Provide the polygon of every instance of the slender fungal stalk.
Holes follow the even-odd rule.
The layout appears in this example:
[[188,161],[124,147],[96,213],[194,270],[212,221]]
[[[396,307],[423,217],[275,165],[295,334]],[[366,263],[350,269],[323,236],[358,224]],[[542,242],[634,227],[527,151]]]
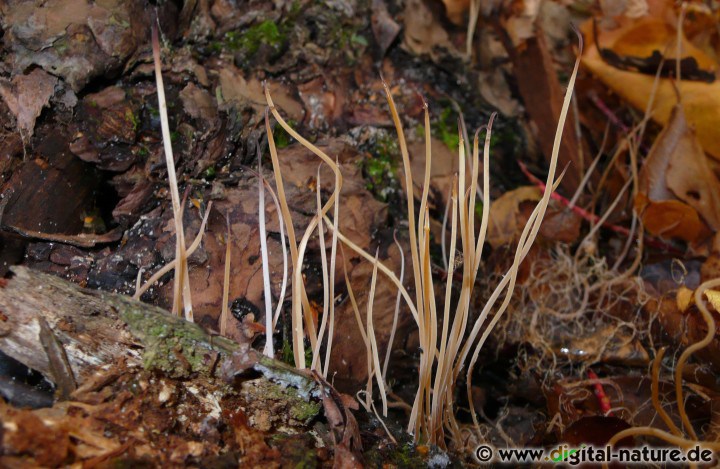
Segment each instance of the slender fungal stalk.
[[175,268],[175,276],[172,312],[179,313],[182,306],[186,320],[193,322],[192,305],[190,295],[187,264],[187,252],[185,244],[182,214],[175,166],[172,149],[166,101],[161,70],[160,48],[157,27],[153,24],[152,31],[152,45],[159,110],[165,157],[167,167],[174,221],[176,233],[176,257],[178,261]]
[[[317,170],[316,183],[316,212],[318,216],[317,228],[321,259],[321,269],[323,281],[323,314],[316,344],[312,351],[312,358],[311,369],[317,369],[320,358],[320,347],[322,343],[327,325],[329,314],[329,282],[328,265],[325,242],[325,237],[322,219],[320,214],[322,210],[321,193],[321,175],[320,173],[321,165],[319,165]],[[328,371],[326,369],[324,373],[321,364],[320,369],[316,370],[325,378]]]
[[[373,270],[367,308],[367,333],[370,343],[370,356],[368,356],[369,368],[368,379],[372,381],[373,373],[377,382],[383,406],[383,416],[387,418],[387,400],[384,382],[381,373],[377,342],[375,336],[372,315],[373,303],[375,294],[378,268],[378,252],[376,251],[375,259],[376,261],[373,266]],[[370,383],[369,387],[370,397],[372,400],[372,387]]]
[[[309,224],[294,256],[293,309],[294,348],[297,364],[300,353],[304,353],[301,296],[303,289],[299,270],[310,235],[316,227],[320,228],[325,304],[319,339],[313,345],[313,367],[324,336],[326,317],[329,313],[328,302],[334,301],[329,292],[322,222],[333,231],[333,239],[341,242],[374,266],[364,328],[350,283],[343,254],[343,266],[349,295],[367,352],[368,382],[366,392],[366,409],[372,409],[373,377],[377,382],[383,402],[383,415],[387,408],[384,383],[392,340],[388,346],[384,365],[381,369],[373,325],[372,308],[378,272],[382,272],[398,289],[398,296],[404,299],[418,328],[420,346],[419,381],[407,428],[415,437],[445,447],[445,429],[458,436],[460,428],[453,415],[456,383],[469,355],[473,352],[467,375],[467,385],[470,390],[472,370],[482,347],[509,304],[520,266],[536,238],[552,192],[561,178],[555,176],[561,138],[579,65],[578,58],[571,77],[558,124],[547,180],[542,198],[526,223],[517,246],[512,266],[492,294],[467,335],[472,295],[489,223],[490,200],[489,173],[489,153],[494,113],[488,122],[483,155],[482,217],[479,231],[474,230],[480,166],[479,131],[475,134],[472,154],[465,158],[469,151],[464,124],[460,123],[458,153],[459,173],[453,181],[451,203],[451,234],[450,252],[442,254],[448,263],[441,332],[438,338],[438,320],[430,259],[430,237],[428,199],[432,156],[431,152],[428,109],[425,103],[425,172],[417,220],[414,207],[413,186],[410,159],[399,115],[387,83],[383,83],[392,119],[396,128],[403,164],[407,193],[408,227],[415,293],[414,300],[394,273],[381,262],[351,241],[339,230],[337,208],[331,221],[326,213],[339,193],[339,168],[326,155],[287,126],[274,108],[266,88],[266,96],[275,116],[286,131],[331,166],[336,175],[336,190],[325,205],[317,198],[318,211]],[[454,270],[462,265],[462,285],[456,304],[452,300],[452,281]],[[504,300],[488,323],[490,313],[504,292]],[[277,168],[276,151],[271,143],[273,162]],[[310,330],[313,322],[305,316],[305,327]],[[393,323],[393,335],[397,320],[397,306]],[[270,141],[272,136],[267,123]],[[459,240],[460,250],[456,249]]]
[[[176,268],[177,264],[177,257],[161,268],[144,283],[142,287],[138,288],[133,296],[134,299],[139,299],[149,288],[163,277],[167,273]],[[205,213],[203,217],[200,229],[192,244],[187,250],[186,257],[191,256],[197,249],[199,247],[203,237],[208,219],[212,206],[212,201],[210,201],[207,206]]]
[[[298,248],[292,219],[285,194],[284,187],[277,150],[275,144],[269,118],[269,110],[266,108],[265,118],[265,122],[269,148],[272,160],[274,173],[277,189],[277,193],[280,204],[281,214],[288,231],[288,238],[291,255],[291,260],[294,273],[300,269],[298,262]],[[292,294],[293,311],[292,316],[292,325],[293,349],[295,366],[301,369],[305,368],[304,353],[304,347],[303,318],[301,308],[298,315],[298,307],[297,303],[302,302],[307,303],[306,308],[309,312],[310,307],[303,289],[300,296],[296,296],[295,279],[293,279]]]
[[[390,336],[388,343],[384,362],[382,370],[382,377],[384,381],[387,381],[387,370],[392,349],[398,321],[401,297],[400,291],[397,292],[393,320]],[[392,236],[398,249],[401,259],[401,268],[399,281],[402,283],[404,279],[405,267],[405,258],[403,249],[398,240],[395,231]]]
[[[305,369],[304,354],[304,338],[303,321],[310,339],[311,348],[315,350],[317,339],[317,334],[313,316],[302,280],[302,258],[305,250],[295,245],[294,230],[290,241],[293,266],[293,312],[292,316],[293,326],[293,347],[296,368]],[[342,177],[338,165],[325,153],[295,131],[282,117],[275,107],[269,92],[269,88],[265,86],[265,95],[270,111],[284,130],[301,144],[328,164],[335,174],[337,183],[335,189],[322,209],[322,218],[334,204],[339,203],[339,197],[342,185]],[[280,194],[280,188],[282,181],[277,153],[268,116],[266,111],[266,129],[276,177],[280,199],[284,200],[284,191]],[[289,235],[292,222],[286,200],[283,204],[283,215],[287,220]],[[313,230],[318,221],[317,216],[311,223]]]
[[[335,313],[335,277],[338,240],[337,233],[338,230],[340,205],[339,200],[335,204],[333,218],[333,230],[331,245],[330,267],[329,288],[330,303],[329,312],[329,320],[328,337],[326,347],[325,364],[324,369],[326,378],[329,371],[329,365],[334,337]],[[338,176],[340,172],[335,174],[335,187],[339,187],[340,181]],[[336,159],[336,164],[339,168],[339,163]]]
[[220,322],[220,335],[226,337],[229,320],[229,297],[230,283],[231,261],[231,232],[230,217],[229,212],[226,215],[227,233],[225,238],[226,246],[224,271],[223,294]]
[[[270,358],[274,358],[273,331],[273,322],[272,299],[269,271],[269,258],[267,244],[266,222],[265,209],[265,194],[264,185],[262,179],[258,177],[258,188],[259,228],[260,243],[261,245],[262,269],[264,293],[266,341],[263,353]],[[262,175],[262,156],[260,150],[260,146],[256,144],[258,163],[258,174]]]
[[270,193],[278,215],[278,224],[280,232],[280,240],[283,257],[283,277],[280,290],[278,303],[275,310],[272,324],[273,330],[276,328],[278,319],[281,312],[286,292],[288,280],[288,256],[286,244],[285,225],[284,219],[281,212],[282,209],[274,189],[262,175],[249,168],[248,168],[250,172],[256,175],[262,182],[266,190]]

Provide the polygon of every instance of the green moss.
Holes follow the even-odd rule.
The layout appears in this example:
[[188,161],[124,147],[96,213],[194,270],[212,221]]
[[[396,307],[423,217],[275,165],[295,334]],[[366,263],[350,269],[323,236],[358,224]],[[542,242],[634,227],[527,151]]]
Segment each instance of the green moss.
[[213,179],[216,175],[216,170],[214,166],[210,166],[205,170],[202,177],[208,180]]
[[318,457],[314,439],[308,432],[294,435],[280,434],[273,435],[270,439],[270,445],[281,450],[281,467],[291,467],[295,469],[307,469],[319,467]]
[[146,145],[141,144],[138,149],[137,148],[136,154],[141,157],[145,157],[149,155],[149,150]]
[[[294,366],[295,364],[293,348],[292,344],[288,340],[284,340],[280,358],[281,361],[289,365]],[[311,368],[312,362],[312,349],[306,345],[305,350],[305,364],[307,369]]]
[[126,121],[132,124],[134,132],[135,131],[137,131],[140,123],[138,118],[133,111],[129,108],[127,108],[125,113],[125,117]]
[[[275,401],[285,408],[283,414],[288,416],[296,422],[289,422],[294,425],[307,425],[317,416],[321,408],[321,403],[312,399],[308,396],[304,396],[294,387],[288,387],[280,385],[264,379],[253,381],[252,386],[244,388],[253,399],[265,401]],[[278,406],[273,405],[271,408],[279,409]]]
[[[294,140],[280,125],[276,125],[274,130],[273,135],[275,142],[276,147],[281,149],[289,146]],[[297,127],[298,123],[290,118],[287,122],[293,129]]]
[[113,13],[108,20],[108,24],[113,25],[119,26],[125,29],[129,28],[130,24],[125,18],[121,18],[117,17],[115,13]]
[[296,403],[290,410],[290,415],[292,418],[301,422],[307,423],[315,417],[319,413],[320,407],[320,403],[316,402],[309,402],[301,401]]
[[215,54],[218,54],[222,52],[223,48],[223,43],[219,41],[211,41],[208,46],[211,52]]
[[370,467],[380,467],[386,465],[402,468],[411,468],[428,467],[425,459],[417,450],[415,445],[410,442],[406,442],[394,447],[390,446],[381,449],[374,448],[364,453],[364,456]]
[[398,144],[394,137],[384,130],[379,130],[367,149],[369,154],[368,157],[361,161],[361,165],[365,178],[367,182],[366,187],[370,191],[380,200],[387,202],[390,194],[398,190],[399,186],[396,171],[397,162],[399,161],[400,153]]
[[63,37],[53,42],[53,46],[52,46],[58,53],[58,54],[62,56],[68,49],[69,48],[69,44],[67,38]]
[[270,20],[266,20],[243,31],[230,31],[225,34],[225,44],[228,49],[232,51],[242,51],[248,56],[254,55],[262,44],[269,46],[278,53],[281,50],[286,39],[286,34],[280,30],[274,21]]
[[475,204],[475,212],[476,216],[480,218],[482,217],[483,209],[483,203],[479,200],[477,200]]
[[459,144],[459,139],[457,123],[457,117],[452,109],[450,107],[443,109],[435,126],[435,131],[433,132],[447,147],[453,151],[457,151]]
[[365,47],[369,44],[367,40],[364,36],[356,34],[352,34],[351,38],[350,39],[351,43],[353,43],[363,47]]
[[158,109],[152,105],[150,104],[146,104],[146,108],[151,118],[156,119],[160,118],[160,113]]
[[207,334],[196,324],[188,322],[176,316],[163,317],[161,321],[155,316],[139,309],[128,308],[119,312],[121,319],[127,323],[132,333],[141,339],[144,346],[143,355],[143,366],[149,370],[159,370],[174,378],[187,377],[195,373],[210,374],[215,361],[216,354],[233,348],[232,344],[226,339],[218,337],[214,339],[216,345],[210,345],[207,341]]
[[365,36],[358,34],[358,25],[353,22],[344,20],[336,17],[330,17],[329,12],[325,19],[328,25],[327,42],[323,45],[331,50],[336,51],[343,54],[347,64],[350,65],[354,64],[368,45],[368,42]]
[[294,365],[294,355],[292,345],[288,340],[284,340],[280,358],[282,362],[290,365]]

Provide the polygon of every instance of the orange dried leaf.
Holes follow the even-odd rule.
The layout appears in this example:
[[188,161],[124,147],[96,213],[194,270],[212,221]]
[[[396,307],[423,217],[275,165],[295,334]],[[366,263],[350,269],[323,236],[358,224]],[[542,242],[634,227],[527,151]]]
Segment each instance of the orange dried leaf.
[[488,228],[487,241],[494,248],[510,243],[515,240],[522,230],[526,220],[526,218],[521,215],[520,204],[527,201],[535,202],[541,199],[542,193],[539,188],[532,186],[525,186],[514,190],[508,191],[491,204]]
[[[667,124],[671,118],[672,111],[677,103],[678,91],[681,96],[688,123],[695,128],[698,140],[704,150],[713,157],[720,160],[720,141],[717,137],[717,127],[720,120],[720,81],[716,80],[712,83],[683,80],[679,82],[666,78],[661,78],[656,91],[651,116],[653,120],[663,125]],[[655,76],[621,69],[609,64],[602,58],[593,39],[591,20],[582,27],[585,36],[591,39],[582,59],[582,64],[605,84],[631,105],[641,111],[645,111],[653,90]],[[603,38],[599,41],[604,48]],[[700,61],[705,64],[705,58]]]
[[682,312],[686,312],[689,307],[694,303],[694,291],[682,285],[678,290],[676,294],[676,301],[678,309]]
[[635,207],[641,218],[646,230],[651,234],[668,238],[678,238],[691,243],[705,239],[711,234],[709,229],[699,217],[697,211],[688,205],[678,200],[652,201],[640,192],[635,198]]
[[715,290],[706,290],[705,295],[707,299],[715,310],[716,311],[720,311],[720,292]]
[[677,237],[690,242],[697,242],[709,236],[708,227],[716,231],[720,228],[720,182],[712,171],[705,155],[692,129],[687,122],[682,107],[678,105],[674,110],[670,121],[660,134],[652,147],[640,173],[639,192],[635,201],[635,206],[646,227],[651,233],[668,237]]

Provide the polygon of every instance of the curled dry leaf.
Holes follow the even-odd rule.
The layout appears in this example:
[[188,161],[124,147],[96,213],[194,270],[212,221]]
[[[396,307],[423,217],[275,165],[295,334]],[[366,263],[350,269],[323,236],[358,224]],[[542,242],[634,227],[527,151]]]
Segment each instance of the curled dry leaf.
[[55,86],[58,82],[57,78],[38,68],[26,75],[17,75],[10,81],[0,79],[0,95],[6,103],[9,109],[15,117],[19,128],[26,136],[32,136],[36,120],[54,93]]
[[675,71],[676,61],[680,59],[681,74],[683,79],[707,81],[714,81],[717,63],[683,35],[680,39],[680,54],[678,58],[677,35],[676,28],[660,18],[652,17],[644,17],[627,23],[623,26],[611,31],[598,31],[596,42],[601,56],[607,63],[621,69],[638,71],[645,74],[654,75],[661,64],[666,75]]
[[373,13],[371,19],[371,25],[374,36],[380,48],[381,56],[384,56],[386,51],[394,41],[400,31],[401,27],[390,15],[384,0],[373,0]]
[[540,200],[542,193],[539,188],[532,186],[525,186],[514,190],[508,191],[491,204],[490,209],[490,216],[488,228],[487,241],[493,248],[497,248],[503,245],[512,243],[521,232],[524,224],[521,218],[520,204],[527,201],[534,202]]
[[[219,71],[219,83],[223,99],[226,101],[250,105],[259,112],[263,112],[267,104],[263,91],[262,84],[258,79],[254,78],[245,79],[241,70],[231,65],[229,65]],[[274,102],[289,118],[298,122],[302,121],[304,113],[302,104],[298,102],[287,88],[280,84],[276,83],[270,85]]]
[[198,87],[193,83],[189,83],[180,93],[180,98],[182,101],[184,109],[191,117],[204,121],[212,121],[217,116],[217,107],[213,98],[206,90]]
[[451,41],[447,32],[442,26],[438,18],[436,18],[425,3],[421,0],[410,0],[406,2],[405,10],[403,46],[412,53],[418,55],[429,54],[432,59],[436,61],[442,57],[441,51],[445,50],[451,55],[456,56],[460,55],[456,48]]
[[[716,159],[720,159],[720,141],[717,137],[717,126],[720,121],[720,83],[717,79],[712,83],[684,80],[677,82],[667,78],[660,78],[654,98],[654,105],[651,115],[652,119],[663,126],[671,120],[673,110],[677,102],[677,95],[681,96],[688,123],[694,127],[697,134],[697,138],[703,149]],[[653,93],[656,68],[649,67],[650,74],[632,70],[625,70],[611,64],[604,60],[595,42],[592,20],[588,20],[581,29],[588,41],[582,60],[583,65],[605,84],[631,105],[642,112],[644,112]],[[659,44],[654,48],[665,52],[667,44]],[[602,46],[610,39],[599,33]],[[697,54],[698,64],[706,62],[702,55]],[[621,43],[614,41],[613,46],[619,48]],[[645,46],[646,51],[652,47]],[[718,67],[715,62],[713,70]]]
[[710,230],[717,231],[720,227],[720,182],[711,170],[706,157],[692,129],[688,124],[682,107],[677,105],[669,123],[657,138],[640,173],[639,192],[635,200],[635,206],[649,232],[668,237],[676,237],[689,242],[698,242],[708,237]]
[[[487,239],[491,246],[495,248],[512,243],[518,238],[531,214],[535,204],[542,196],[542,190],[535,186],[524,186],[504,194],[491,204]],[[546,239],[569,243],[578,239],[581,219],[576,213],[563,207],[558,207],[553,204],[549,208],[540,229],[540,235]]]

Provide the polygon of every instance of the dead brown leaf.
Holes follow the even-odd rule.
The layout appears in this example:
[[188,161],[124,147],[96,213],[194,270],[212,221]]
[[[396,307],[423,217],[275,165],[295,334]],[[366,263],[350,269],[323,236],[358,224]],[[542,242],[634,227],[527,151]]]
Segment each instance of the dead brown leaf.
[[384,56],[386,51],[394,41],[400,31],[401,27],[390,15],[384,0],[373,0],[373,11],[371,19],[371,25],[374,36],[380,48],[381,56]]
[[669,123],[657,138],[641,170],[639,192],[635,200],[635,206],[649,232],[658,235],[669,237],[678,237],[689,242],[697,242],[708,237],[710,233],[708,227],[716,232],[720,227],[720,182],[710,168],[706,157],[692,129],[688,124],[682,107],[677,105]]
[[184,109],[191,117],[205,121],[211,121],[217,116],[217,107],[213,98],[206,90],[198,87],[193,83],[189,83],[180,93],[180,99],[182,100]]
[[[699,141],[703,149],[716,159],[720,159],[720,141],[717,137],[717,126],[720,121],[720,81],[716,80],[712,83],[708,83],[684,79],[680,82],[667,78],[661,78],[656,91],[654,86],[656,66],[648,69],[650,73],[640,73],[637,68],[622,69],[609,63],[601,56],[594,38],[592,20],[588,20],[581,29],[588,42],[583,55],[582,62],[593,74],[632,106],[642,112],[646,110],[649,101],[654,92],[654,105],[651,116],[654,121],[665,126],[671,119],[673,111],[677,103],[677,95],[681,96],[688,123],[694,127]],[[611,42],[607,32],[600,31],[600,43],[602,47]],[[706,63],[706,54],[695,53],[698,63]],[[687,66],[682,78],[686,78],[690,71]],[[665,44],[655,47],[665,49]],[[674,53],[671,46],[667,53]],[[712,70],[718,69],[716,62]],[[671,60],[665,63],[674,65]]]
[[[435,205],[436,210],[438,202],[445,203],[450,193],[454,176],[458,169],[458,160],[457,149],[451,149],[441,141],[433,137],[431,141],[431,152],[432,156],[431,163],[430,183],[431,187],[430,194],[430,203]],[[408,144],[408,150],[412,159],[411,164],[413,179],[416,183],[413,189],[415,198],[419,199],[422,194],[421,184],[424,179],[425,169],[425,141],[415,141]],[[400,179],[405,191],[404,178]]]
[[42,110],[48,103],[54,92],[55,87],[58,82],[57,78],[45,72],[41,69],[35,69],[26,75],[17,75],[10,81],[0,79],[0,94],[15,117],[18,127],[23,134],[28,137],[32,136],[36,120],[39,116]]
[[506,244],[510,244],[515,240],[522,230],[524,223],[521,219],[520,204],[529,200],[533,202],[540,200],[542,194],[539,188],[532,186],[525,186],[514,190],[508,191],[491,204],[487,237],[487,241],[493,248],[497,248]]
[[[502,20],[497,29],[501,31],[500,38],[511,59],[519,91],[528,114],[534,125],[534,133],[546,161],[550,161],[554,146],[554,138],[559,120],[565,91],[557,76],[554,58],[543,30],[537,18],[539,4],[527,6],[521,13],[512,15]],[[567,119],[564,126],[563,137],[560,143],[558,167],[567,167],[566,173],[561,182],[561,186],[569,193],[574,193],[580,181],[582,169],[588,164],[582,158],[589,153],[582,150],[585,145],[579,138],[573,128],[573,119]]]
[[[229,65],[219,71],[219,83],[222,94],[224,100],[251,106],[259,112],[263,111],[267,104],[261,82],[255,78],[245,79],[241,70],[231,65]],[[301,123],[304,116],[303,106],[293,96],[286,86],[278,83],[269,84],[275,104],[291,119]]]
[[403,46],[416,55],[428,55],[436,61],[446,55],[457,57],[461,55],[452,42],[447,32],[442,26],[439,20],[431,11],[423,0],[408,0],[405,5],[404,29]]

